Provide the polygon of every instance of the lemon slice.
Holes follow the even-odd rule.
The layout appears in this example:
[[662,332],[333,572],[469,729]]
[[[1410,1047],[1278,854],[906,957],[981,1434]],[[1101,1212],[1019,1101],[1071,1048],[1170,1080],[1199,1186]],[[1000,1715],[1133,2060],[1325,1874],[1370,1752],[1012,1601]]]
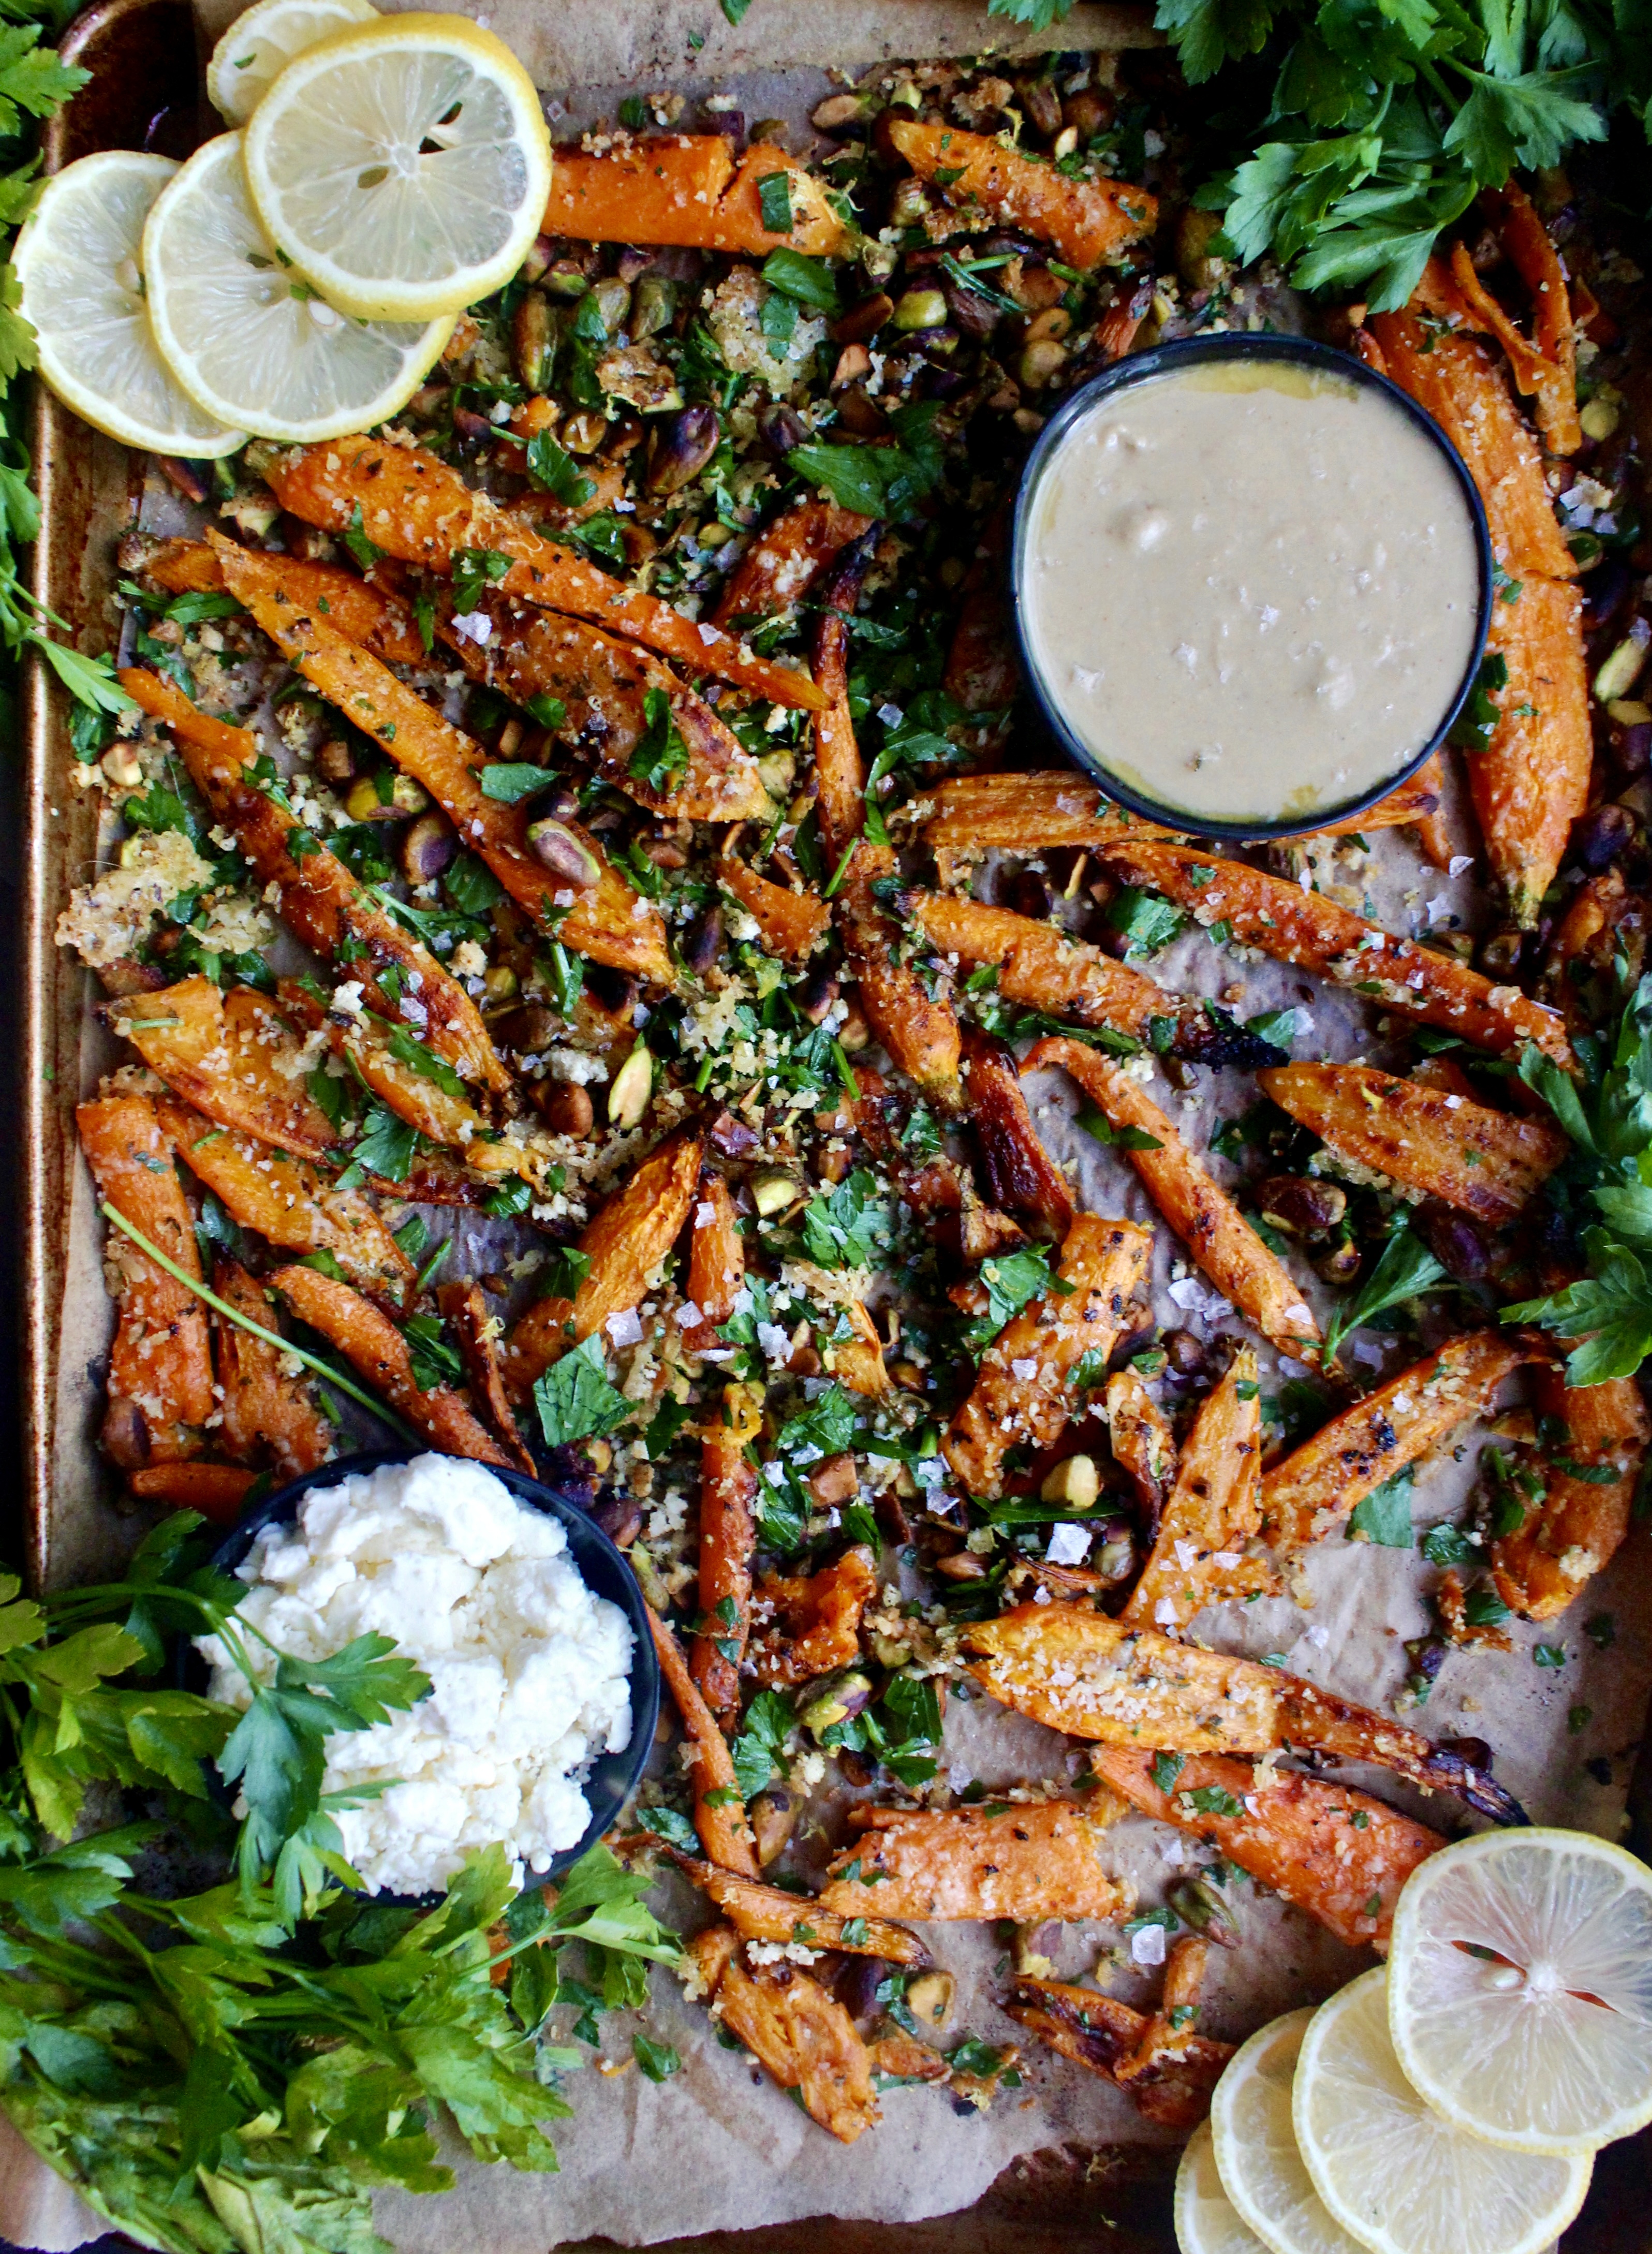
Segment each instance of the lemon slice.
[[232,132],[206,144],[168,183],[154,205],[142,238],[150,317],[157,346],[178,380],[201,407],[260,436],[289,443],[312,443],[370,427],[391,416],[416,388],[452,331],[452,315],[423,324],[363,323],[340,314],[281,262],[252,209],[241,160],[242,134]]
[[39,373],[56,396],[89,424],[123,443],[160,453],[200,458],[225,455],[243,444],[247,433],[204,410],[175,380],[156,348],[145,305],[140,264],[142,234],[150,207],[179,167],[161,155],[110,150],[79,159],[47,181],[13,251],[24,314],[37,332]]
[[242,124],[290,58],[337,31],[372,19],[378,13],[368,0],[258,0],[228,29],[213,52],[206,72],[207,94],[214,106],[231,124]]
[[1186,2148],[1175,2178],[1174,2224],[1179,2254],[1267,2254],[1267,2250],[1242,2221],[1223,2191],[1215,2164],[1210,2124],[1208,2121],[1200,2124]]
[[410,12],[337,33],[296,57],[272,85],[248,125],[244,158],[253,200],[270,236],[331,304],[367,318],[426,319],[472,304],[511,278],[539,231],[550,188],[551,147],[533,84],[504,43],[461,17]]
[[1511,2152],[1455,2127],[1432,2110],[1405,2079],[1393,2049],[1388,2025],[1387,1970],[1379,1967],[1343,1989],[1316,2012],[1304,2040],[1294,2077],[1292,2110],[1298,2146],[1315,2188],[1331,2216],[1377,2254],[1543,2254],[1577,2215],[1589,2187],[1592,2159]]
[[1390,1962],[1389,2013],[1395,2048],[1404,2073],[1429,2104],[1460,2128],[1517,2151],[1564,2154],[1587,2151],[1652,2122],[1652,1871],[1625,1851],[1588,1834],[1551,1828],[1489,1832],[1456,1844],[1419,1866],[1399,1896]]
[[1213,2095],[1211,2112],[1214,2152],[1221,2183],[1239,2217],[1272,2254],[1361,2254],[1360,2244],[1334,2220],[1316,2193],[1297,2146],[1292,2116],[1292,2080],[1299,2048],[1313,2012],[1310,2006],[1283,2016],[1253,2034],[1228,2063]]

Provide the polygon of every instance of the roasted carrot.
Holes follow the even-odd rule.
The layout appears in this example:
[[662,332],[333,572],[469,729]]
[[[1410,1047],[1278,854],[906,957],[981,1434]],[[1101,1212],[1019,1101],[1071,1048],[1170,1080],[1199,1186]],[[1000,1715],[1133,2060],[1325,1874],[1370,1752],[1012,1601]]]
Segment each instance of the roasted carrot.
[[1096,1772],[1144,1813],[1214,1840],[1223,1856],[1320,1922],[1347,1945],[1386,1950],[1399,1891],[1417,1865],[1446,1844],[1445,1838],[1364,1793],[1289,1771],[1254,1768],[1250,1762],[1217,1755],[1191,1756],[1172,1768],[1149,1752],[1108,1747],[1091,1757]]
[[[542,231],[579,240],[688,247],[729,252],[762,253],[786,245],[815,256],[842,256],[850,247],[850,234],[816,176],[770,143],[753,144],[736,164],[724,136],[657,135],[615,144],[600,155],[567,147],[557,150]],[[758,183],[778,171],[786,172],[793,226],[782,232],[767,226],[760,201]]]
[[872,1907],[886,1916],[920,1921],[979,1920],[1004,1917],[1028,1922],[1116,1917],[1129,1902],[1128,1891],[1101,1862],[1098,1833],[1079,1805],[1057,1799],[986,1809],[961,1806],[946,1810],[858,1807],[850,1819],[863,1827],[833,1861],[820,1900],[826,1907],[850,1916]]
[[[1136,2048],[1116,2068],[1116,2079],[1132,2095],[1139,2089],[1162,2091],[1166,2069],[1189,2063],[1202,2042],[1194,2031],[1208,1957],[1210,1942],[1194,1935],[1183,1935],[1169,1948],[1161,1996]],[[1229,2047],[1209,2043],[1209,2052],[1222,2052]]]
[[182,1162],[219,1199],[238,1225],[255,1230],[273,1246],[301,1254],[329,1253],[359,1287],[402,1302],[410,1290],[416,1271],[374,1206],[361,1193],[326,1184],[311,1164],[215,1124],[185,1104],[164,1100],[157,1104],[158,1118]]
[[131,1494],[140,1500],[164,1503],[171,1508],[193,1510],[219,1525],[232,1526],[236,1522],[249,1488],[257,1481],[257,1473],[241,1467],[195,1460],[143,1465],[128,1474],[127,1485]]
[[520,1469],[530,1477],[536,1476],[536,1465],[521,1434],[504,1386],[499,1348],[502,1326],[498,1319],[489,1316],[482,1287],[475,1282],[455,1281],[440,1287],[436,1294],[438,1307],[458,1344],[471,1397],[493,1434]]
[[984,1354],[973,1390],[954,1415],[941,1446],[951,1471],[972,1494],[990,1498],[999,1493],[1004,1455],[1012,1445],[1053,1446],[1078,1405],[1069,1382],[1074,1366],[1092,1353],[1102,1365],[1130,1320],[1130,1306],[1149,1267],[1152,1234],[1126,1222],[1080,1214],[1063,1244],[1054,1287],[1016,1315]]
[[1211,2093],[1235,2047],[1193,2034],[1184,2034],[1173,2054],[1159,2050],[1147,2062],[1142,2053],[1152,2034],[1154,2020],[1102,1991],[1023,1975],[1014,1981],[1004,2007],[1007,2014],[1065,2057],[1124,2087],[1145,2118],[1172,2130],[1190,2131],[1208,2111]]
[[814,710],[822,701],[806,674],[748,654],[717,628],[688,621],[670,606],[611,578],[573,550],[540,536],[517,515],[465,486],[457,472],[431,453],[364,436],[272,456],[262,472],[283,506],[304,521],[341,533],[357,518],[374,545],[403,561],[445,574],[463,550],[486,550],[514,558],[511,570],[496,584],[499,592],[593,620],[612,633],[626,634],[691,670],[730,680],[775,702]]
[[1497,1111],[1454,1092],[1363,1067],[1303,1063],[1264,1070],[1257,1074],[1258,1086],[1282,1109],[1340,1154],[1496,1226],[1513,1220],[1568,1152],[1567,1138],[1553,1125],[1532,1116]]
[[[395,1005],[375,973],[395,966],[395,985],[410,995],[426,1042],[463,1076],[501,1091],[510,1082],[473,1001],[430,951],[388,913],[344,864],[245,773],[260,754],[256,736],[199,712],[172,683],[142,669],[122,671],[121,682],[136,701],[170,727],[193,780],[218,817],[231,827],[263,887],[276,887],[276,905],[297,936],[318,953],[347,962],[370,1004],[390,1014]],[[283,558],[284,584],[290,565]]]
[[1246,1551],[1260,1524],[1261,1412],[1255,1351],[1244,1347],[1236,1356],[1224,1377],[1202,1404],[1181,1454],[1174,1486],[1165,1506],[1152,1554],[1119,1618],[1128,1624],[1184,1628],[1204,1605],[1265,1592],[1273,1579],[1265,1564]]
[[1112,1746],[1143,1746],[1172,1754],[1309,1752],[1383,1766],[1428,1788],[1444,1789],[1502,1821],[1524,1821],[1508,1796],[1452,1746],[1436,1746],[1425,1737],[1277,1668],[1205,1649],[1121,1618],[1107,1618],[1088,1604],[1034,1602],[963,1630],[962,1642],[970,1670],[994,1698],[1054,1729]]
[[808,1973],[792,1964],[747,1968],[731,1928],[713,1928],[695,1936],[689,1949],[722,2024],[759,2060],[782,2089],[794,2090],[808,2116],[845,2144],[851,2143],[881,2118],[872,2080],[872,2055],[843,2006]]
[[410,1348],[401,1331],[369,1301],[349,1287],[308,1267],[295,1265],[278,1269],[269,1279],[298,1316],[340,1350],[365,1380],[407,1421],[416,1426],[438,1451],[500,1467],[514,1468],[512,1458],[487,1432],[458,1392],[443,1383],[422,1390],[414,1376]]
[[862,1011],[874,1035],[897,1067],[945,1111],[956,1110],[961,1101],[958,1072],[962,1029],[949,1003],[934,998],[912,967],[893,958],[891,929],[884,918],[871,911],[849,917],[845,934],[850,963],[857,981]]
[[1592,758],[1592,734],[1578,588],[1534,574],[1528,574],[1509,598],[1494,603],[1488,650],[1507,666],[1507,682],[1496,694],[1498,720],[1487,748],[1466,758],[1470,792],[1494,872],[1521,928],[1533,928],[1565,850],[1572,824],[1587,806]]
[[1575,369],[1546,358],[1543,351],[1520,330],[1480,279],[1467,246],[1460,241],[1452,247],[1451,272],[1470,326],[1493,336],[1504,353],[1517,390],[1534,398],[1536,417],[1550,452],[1563,455],[1575,452],[1582,438],[1576,399]]
[[1184,1144],[1176,1128],[1135,1081],[1100,1052],[1071,1040],[1054,1037],[1038,1041],[1023,1063],[1026,1072],[1058,1064],[1092,1097],[1115,1129],[1128,1130],[1143,1141],[1130,1143],[1126,1154],[1163,1214],[1209,1279],[1268,1337],[1294,1354],[1316,1359],[1320,1334],[1299,1289],[1278,1257],[1267,1247]]
[[1565,1611],[1591,1578],[1605,1569],[1628,1534],[1636,1489],[1652,1430],[1641,1390],[1633,1379],[1614,1379],[1587,1388],[1568,1389],[1559,1370],[1544,1369],[1536,1380],[1538,1405],[1558,1424],[1563,1436],[1540,1462],[1544,1489],[1516,1530],[1497,1536],[1492,1550],[1492,1577],[1505,1602],[1530,1620],[1547,1620]]
[[514,1397],[523,1398],[539,1376],[568,1348],[604,1329],[612,1318],[636,1307],[650,1275],[665,1257],[686,1221],[696,1195],[703,1150],[699,1134],[687,1130],[659,1145],[598,1211],[581,1236],[578,1248],[590,1263],[574,1298],[546,1298],[528,1309],[510,1333],[502,1355],[507,1384]]
[[849,1917],[822,1908],[819,1900],[779,1886],[746,1880],[676,1849],[667,1847],[672,1863],[696,1884],[730,1921],[743,1939],[786,1942],[807,1939],[811,1945],[876,1956],[915,1968],[929,1964],[929,1954],[920,1939],[903,1926],[864,1914]]
[[1104,1399],[1111,1454],[1131,1484],[1149,1541],[1156,1539],[1166,1498],[1178,1474],[1178,1451],[1172,1430],[1138,1373],[1128,1367],[1110,1376]]
[[196,974],[167,989],[132,995],[106,1009],[107,1023],[133,1046],[172,1093],[221,1126],[244,1131],[266,1144],[313,1159],[324,1159],[336,1151],[337,1132],[327,1115],[305,1090],[299,1042],[282,1013],[252,988],[233,988],[226,996],[214,983]]
[[968,1116],[981,1152],[988,1194],[997,1207],[1024,1215],[1043,1235],[1063,1240],[1074,1217],[1072,1194],[1066,1180],[1045,1150],[1032,1123],[1015,1058],[1005,1043],[972,1026],[965,1031],[961,1070],[965,1082]]
[[1060,927],[955,895],[912,892],[904,896],[907,914],[939,955],[957,956],[961,962],[998,968],[997,991],[1004,999],[1088,1026],[1106,1026],[1145,1040],[1153,1023],[1173,1021],[1180,1004],[1150,979],[1088,943],[1071,937]]
[[1388,374],[1423,406],[1445,430],[1466,463],[1484,502],[1496,562],[1512,578],[1534,574],[1554,579],[1573,578],[1578,570],[1558,528],[1544,480],[1539,451],[1487,352],[1471,338],[1433,324],[1425,329],[1417,313],[1408,311],[1375,315],[1368,323]]
[[705,1628],[693,1638],[690,1656],[695,1679],[721,1726],[737,1722],[740,1708],[739,1676],[752,1620],[752,1558],[755,1545],[756,1469],[746,1460],[742,1432],[731,1426],[713,1426],[701,1442],[698,1583],[699,1609]]
[[[994,849],[1030,855],[1060,847],[1093,849],[1118,838],[1178,838],[1178,833],[1129,814],[1075,773],[1062,772],[1002,773],[948,778],[931,794],[934,810],[924,825],[925,840],[935,851],[968,856]],[[1323,835],[1338,835],[1422,822],[1436,811],[1440,795],[1437,764],[1432,761],[1364,814],[1329,826]]]
[[484,640],[455,628],[451,598],[437,612],[438,629],[467,674],[526,708],[546,697],[564,709],[551,734],[591,756],[603,777],[649,809],[675,819],[726,822],[767,818],[772,808],[754,759],[728,728],[661,658],[586,621],[489,594],[466,616],[469,624],[479,612],[489,628]]
[[860,1005],[872,1032],[895,1065],[944,1110],[956,1111],[962,1101],[959,1076],[962,1031],[949,1003],[933,996],[913,968],[897,955],[897,929],[870,889],[894,866],[892,850],[864,834],[864,775],[849,702],[847,610],[852,609],[858,578],[850,573],[848,585],[836,581],[830,589],[814,645],[816,677],[827,702],[814,723],[820,829],[838,891],[838,917],[850,966],[858,983]]
[[[206,1307],[201,1300],[122,1234],[111,1234],[104,1251],[108,1273],[116,1294],[117,1321],[109,1362],[104,1441],[123,1470],[193,1454],[200,1448],[199,1432],[215,1408]],[[80,1145],[101,1199],[117,1210],[196,1284],[203,1281],[192,1218],[177,1175],[172,1145],[152,1100],[142,1095],[105,1096],[79,1105],[76,1115]]]
[[859,1656],[858,1627],[865,1607],[878,1591],[875,1563],[871,1549],[857,1544],[826,1567],[808,1577],[768,1577],[752,1593],[750,1658],[758,1680],[766,1688],[791,1687],[850,1664]]
[[683,1343],[691,1352],[703,1353],[718,1346],[717,1330],[730,1320],[745,1278],[744,1239],[727,1183],[721,1174],[708,1173],[701,1183],[693,1210],[687,1284],[688,1300],[698,1319],[683,1329]]
[[1485,1412],[1497,1387],[1530,1353],[1503,1333],[1485,1330],[1460,1336],[1390,1380],[1329,1422],[1264,1477],[1262,1531],[1277,1553],[1288,1558],[1345,1522],[1354,1508],[1375,1490],[1422,1457],[1460,1424]]
[[[268,1463],[283,1481],[314,1470],[330,1453],[333,1442],[332,1426],[316,1404],[307,1376],[286,1374],[280,1352],[267,1340],[214,1312],[217,1379],[222,1396],[220,1436],[227,1451],[241,1463]],[[214,1263],[214,1289],[220,1299],[267,1330],[279,1329],[279,1320],[268,1292],[238,1262],[220,1255]]]
[[[412,609],[397,593],[368,580],[343,566],[287,556],[283,558],[284,579],[294,600],[310,609],[323,609],[340,632],[388,662],[417,665],[429,662]],[[206,542],[175,539],[161,542],[143,559],[141,572],[171,592],[225,591],[218,550]]]
[[674,976],[660,918],[612,868],[595,839],[566,822],[570,864],[582,870],[582,882],[553,870],[528,849],[528,808],[488,798],[480,785],[481,750],[378,661],[340,634],[326,618],[306,612],[287,597],[279,561],[235,551],[222,554],[225,580],[297,668],[354,725],[362,729],[428,791],[516,901],[535,919],[554,922],[558,940],[593,959],[669,985]]
[[462,1153],[465,1163],[477,1173],[496,1176],[533,1170],[536,1157],[519,1140],[496,1138],[490,1117],[473,1104],[460,1081],[429,1069],[430,1060],[406,1028],[367,1012],[327,1011],[294,982],[282,981],[276,991],[284,1008],[296,1021],[325,1027],[332,1050],[347,1063],[352,1075],[429,1142]]
[[712,1863],[753,1881],[760,1877],[753,1842],[729,1746],[698,1687],[672,1628],[650,1608],[649,1626],[666,1684],[677,1705],[687,1735],[695,1747],[695,1824],[703,1847]]
[[820,576],[846,546],[867,533],[875,520],[828,500],[811,497],[789,508],[764,529],[738,562],[725,582],[712,618],[715,625],[733,630],[741,621],[756,622],[797,608]]
[[1492,1051],[1518,1050],[1530,1040],[1565,1067],[1573,1060],[1561,1019],[1512,987],[1498,985],[1444,954],[1392,934],[1326,898],[1248,865],[1166,842],[1125,840],[1105,848],[1103,857],[1136,883],[1172,900],[1205,924],[1226,921],[1236,942],[1315,972],[1390,1009],[1399,1010]]
[[1053,166],[1007,149],[997,139],[938,124],[897,119],[889,129],[893,144],[920,177],[936,181],[952,205],[983,209],[1001,224],[1024,229],[1053,245],[1063,261],[1085,271],[1151,231],[1158,215],[1156,200],[1145,191],[1125,183],[1072,181]]
[[764,951],[788,960],[802,961],[813,952],[830,922],[830,906],[813,893],[792,891],[771,881],[726,853],[715,863],[716,881],[756,920]]
[[1587,322],[1574,319],[1572,296],[1588,297],[1587,289],[1570,284],[1554,242],[1527,192],[1511,178],[1502,189],[1485,191],[1481,205],[1494,219],[1505,250],[1532,298],[1532,332],[1539,351],[1550,361],[1570,371],[1575,368],[1577,333]]

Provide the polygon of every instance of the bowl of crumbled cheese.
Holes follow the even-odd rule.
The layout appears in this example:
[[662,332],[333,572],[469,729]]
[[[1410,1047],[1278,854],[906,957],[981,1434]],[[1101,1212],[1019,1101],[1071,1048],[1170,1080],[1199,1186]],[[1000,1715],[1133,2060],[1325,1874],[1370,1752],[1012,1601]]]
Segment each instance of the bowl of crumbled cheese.
[[[313,1663],[369,1633],[389,1637],[430,1681],[427,1697],[366,1729],[335,1732],[326,1739],[324,1782],[347,1861],[370,1894],[408,1899],[440,1891],[472,1850],[503,1842],[524,1882],[561,1873],[612,1826],[640,1774],[654,1738],[660,1677],[640,1592],[622,1555],[572,1498],[522,1474],[440,1454],[384,1452],[340,1460],[270,1495],[219,1549],[214,1564],[248,1585],[236,1611],[254,1665],[272,1681],[282,1656]],[[191,1669],[206,1670],[208,1695],[245,1709],[252,1692],[215,1637],[196,1639]]]

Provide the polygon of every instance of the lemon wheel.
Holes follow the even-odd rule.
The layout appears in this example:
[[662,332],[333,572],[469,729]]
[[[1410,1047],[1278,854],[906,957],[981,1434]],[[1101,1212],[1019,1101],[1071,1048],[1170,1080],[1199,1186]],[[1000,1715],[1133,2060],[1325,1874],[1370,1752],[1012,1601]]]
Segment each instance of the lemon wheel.
[[1404,2074],[1430,2105],[1459,2128],[1517,2151],[1556,2154],[1584,2152],[1652,2122],[1652,1870],[1623,1850],[1585,1832],[1537,1829],[1490,1832],[1456,1844],[1418,1866],[1398,1900],[1390,1963],[1387,2004],[1394,2047]]
[[150,316],[157,345],[181,386],[206,410],[262,437],[290,443],[311,443],[371,427],[394,413],[419,385],[452,331],[452,315],[423,324],[365,323],[340,313],[282,262],[261,226],[248,193],[241,158],[242,135],[220,136],[198,151],[165,186],[151,210],[142,240]]
[[362,318],[412,320],[457,312],[502,285],[515,271],[540,228],[550,181],[550,144],[533,84],[504,43],[461,17],[416,13],[389,17],[335,34],[301,53],[277,77],[249,121],[244,155],[252,198],[270,237],[332,304]]
[[374,19],[377,12],[368,0],[259,0],[230,25],[218,43],[207,66],[206,86],[211,103],[232,124],[244,123],[281,70],[298,53],[341,29]]
[[1380,1967],[1340,1991],[1316,2012],[1304,2039],[1293,2082],[1292,2116],[1298,2149],[1320,2198],[1335,2220],[1376,2254],[1544,2254],[1578,2213],[1588,2188],[1592,2160],[1511,2152],[1453,2126],[1426,2104],[1402,2073],[1388,2029],[1387,1970]]
[[203,409],[173,377],[156,346],[147,311],[140,260],[144,228],[154,204],[179,168],[163,156],[133,151],[108,151],[84,158],[48,179],[12,253],[21,291],[21,310],[37,332],[39,374],[57,396],[86,421],[124,444],[164,454],[207,458],[228,453],[244,443],[246,431]]
[[1211,2131],[1208,2120],[1198,2126],[1186,2148],[1175,2178],[1174,2224],[1179,2254],[1267,2254],[1267,2250],[1243,2222],[1223,2190],[1215,2164]]
[[1277,2019],[1251,2036],[1228,2062],[1212,2097],[1211,2123],[1214,2158],[1222,2188],[1242,2222],[1272,2254],[1360,2254],[1360,2244],[1325,2209],[1297,2147],[1292,2113],[1292,2082],[1301,2043],[1313,2012],[1306,2007]]

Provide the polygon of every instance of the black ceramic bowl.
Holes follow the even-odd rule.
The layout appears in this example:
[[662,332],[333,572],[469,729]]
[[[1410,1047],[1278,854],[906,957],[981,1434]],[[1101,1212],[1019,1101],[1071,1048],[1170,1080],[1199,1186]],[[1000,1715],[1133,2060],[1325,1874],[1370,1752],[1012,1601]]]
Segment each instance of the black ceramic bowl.
[[[660,1705],[662,1680],[645,1604],[634,1573],[616,1545],[592,1522],[573,1495],[508,1468],[486,1467],[522,1503],[559,1521],[566,1532],[570,1557],[592,1593],[618,1604],[631,1625],[634,1645],[630,1679],[633,1734],[625,1751],[598,1757],[582,1786],[592,1811],[590,1822],[577,1844],[555,1855],[547,1871],[532,1874],[536,1884],[565,1873],[612,1825],[642,1773],[653,1746]],[[220,1572],[233,1574],[244,1560],[256,1535],[271,1522],[292,1522],[303,1495],[389,1464],[405,1463],[426,1451],[402,1446],[362,1452],[335,1460],[279,1488],[254,1508],[216,1550],[211,1563]],[[208,1670],[187,1639],[180,1648],[180,1676],[189,1689],[203,1690]],[[402,1902],[410,1899],[382,1893],[374,1898],[380,1902]]]
[[[1494,590],[1493,560],[1484,508],[1471,474],[1445,432],[1410,396],[1353,355],[1308,338],[1276,334],[1224,333],[1179,340],[1127,357],[1072,393],[1040,432],[1023,471],[1016,504],[1012,540],[1011,592],[1024,675],[1048,725],[1071,760],[1097,782],[1108,796],[1148,820],[1203,836],[1239,842],[1310,833],[1362,813],[1407,780],[1443,745],[1477,678],[1489,626]],[[1275,821],[1225,821],[1190,816],[1186,809],[1155,801],[1116,775],[1074,732],[1043,681],[1026,624],[1021,594],[1034,496],[1045,469],[1068,430],[1098,400],[1188,368],[1241,360],[1286,361],[1382,394],[1436,446],[1455,476],[1471,520],[1479,558],[1478,616],[1469,661],[1450,703],[1431,738],[1374,788],[1340,803],[1316,808],[1306,816]]]

